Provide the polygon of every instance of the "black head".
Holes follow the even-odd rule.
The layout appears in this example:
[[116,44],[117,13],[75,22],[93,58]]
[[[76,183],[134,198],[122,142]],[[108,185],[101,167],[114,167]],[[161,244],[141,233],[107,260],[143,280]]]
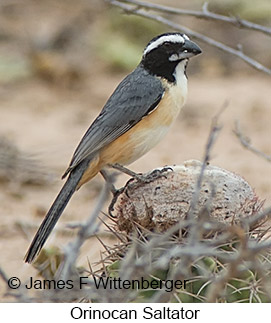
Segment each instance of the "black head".
[[177,65],[183,60],[187,60],[192,57],[201,53],[201,49],[184,34],[178,33],[166,33],[158,36],[151,40],[146,47],[143,53],[141,64],[151,74],[165,78],[171,82],[175,82],[174,72]]

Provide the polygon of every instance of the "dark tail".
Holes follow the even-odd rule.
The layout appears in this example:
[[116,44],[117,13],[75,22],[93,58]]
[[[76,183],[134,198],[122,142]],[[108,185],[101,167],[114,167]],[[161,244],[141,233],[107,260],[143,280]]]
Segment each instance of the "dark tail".
[[73,194],[76,190],[78,184],[84,172],[87,168],[89,163],[89,159],[85,160],[74,169],[73,169],[64,185],[55,200],[44,219],[37,232],[24,258],[25,262],[30,263],[36,258],[53,229]]

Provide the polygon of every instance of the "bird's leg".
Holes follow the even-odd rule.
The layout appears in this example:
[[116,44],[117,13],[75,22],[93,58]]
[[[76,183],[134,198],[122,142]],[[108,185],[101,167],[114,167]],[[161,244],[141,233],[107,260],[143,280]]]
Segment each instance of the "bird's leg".
[[114,185],[112,181],[112,177],[106,170],[102,169],[101,171],[100,169],[100,172],[103,177],[108,184],[111,192],[114,196],[118,191]]
[[142,181],[142,173],[138,173],[134,172],[131,170],[117,163],[115,164],[111,164],[107,165],[115,169],[132,177],[140,181]]
[[169,172],[167,171],[172,171],[174,170],[170,167],[166,166],[161,169],[156,169],[151,172],[152,173],[144,174],[140,173],[136,173],[125,167],[119,164],[111,164],[107,166],[109,166],[126,174],[130,176],[140,182],[147,183],[148,183],[155,179],[159,177],[164,173]]

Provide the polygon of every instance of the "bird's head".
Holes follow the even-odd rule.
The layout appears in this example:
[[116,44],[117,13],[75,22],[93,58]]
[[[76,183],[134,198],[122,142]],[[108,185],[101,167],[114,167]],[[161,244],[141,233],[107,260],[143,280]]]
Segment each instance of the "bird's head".
[[141,62],[141,65],[150,73],[154,75],[162,77],[166,79],[171,82],[175,81],[174,73],[177,65],[182,61],[186,61],[190,58],[201,53],[201,50],[198,45],[191,41],[187,35],[179,33],[166,33],[158,36],[152,39],[147,45],[144,50]]

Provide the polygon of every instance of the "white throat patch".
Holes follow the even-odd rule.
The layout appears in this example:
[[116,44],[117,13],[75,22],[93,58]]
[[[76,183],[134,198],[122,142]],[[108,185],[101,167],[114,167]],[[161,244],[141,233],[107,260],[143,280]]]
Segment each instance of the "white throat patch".
[[182,44],[186,41],[184,40],[189,40],[189,38],[187,35],[183,34],[183,36],[182,36],[178,34],[173,34],[171,35],[166,35],[162,36],[149,44],[145,49],[143,53],[143,57],[144,56],[152,50],[158,47],[164,43],[167,42],[180,43]]

